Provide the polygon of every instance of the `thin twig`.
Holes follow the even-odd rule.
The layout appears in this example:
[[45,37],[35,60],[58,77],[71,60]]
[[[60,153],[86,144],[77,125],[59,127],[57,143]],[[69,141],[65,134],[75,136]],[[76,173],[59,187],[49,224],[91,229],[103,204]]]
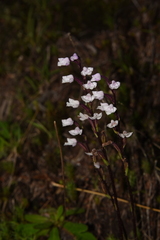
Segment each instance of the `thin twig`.
[[62,175],[63,185],[64,191],[63,200],[64,212],[64,214],[66,209],[65,200],[65,196],[66,190],[65,192],[66,188],[65,180],[64,169],[64,162],[62,150],[59,136],[57,126],[56,121],[54,121],[54,125],[56,133],[57,141],[58,141],[58,145],[60,152],[61,166]]
[[[83,192],[90,194],[97,195],[97,196],[106,197],[110,199],[112,198],[107,194],[102,193],[89,190],[79,188],[75,188],[76,191]],[[160,209],[158,209],[154,208],[139,204],[135,203],[134,204],[134,205],[140,208],[147,209],[152,211],[159,212],[160,214]],[[120,203],[121,202],[125,203],[130,204],[130,201],[117,197],[117,199]],[[64,188],[64,185],[53,182],[51,182],[52,185],[56,187]],[[114,199],[114,196],[113,197]]]

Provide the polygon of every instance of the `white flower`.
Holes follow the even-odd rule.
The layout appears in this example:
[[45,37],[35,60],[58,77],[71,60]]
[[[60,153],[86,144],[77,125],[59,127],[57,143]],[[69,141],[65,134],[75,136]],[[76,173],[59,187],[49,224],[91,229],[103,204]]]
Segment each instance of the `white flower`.
[[131,136],[133,133],[134,132],[131,132],[123,131],[123,133],[119,133],[119,136],[123,138],[127,138]]
[[97,114],[99,113],[95,113],[94,112],[93,117],[88,117],[92,120],[98,119],[96,120],[98,120],[102,118],[102,113]]
[[64,57],[66,58],[58,58],[58,64],[56,65],[61,66],[68,66],[70,63],[70,61],[68,57]]
[[74,130],[70,130],[69,133],[74,136],[77,135],[81,135],[82,133],[82,129],[81,129],[78,127],[77,126]]
[[71,75],[63,76],[62,77],[62,83],[71,83],[75,80],[74,79],[73,75],[69,74]]
[[114,89],[118,89],[120,85],[120,82],[117,81],[117,82],[113,80],[112,81],[110,85],[109,83],[109,88],[113,90]]
[[98,106],[97,109],[99,109],[103,111],[105,111],[109,104],[107,103],[100,103],[101,106]]
[[95,73],[97,74],[92,75],[92,79],[91,80],[92,82],[96,81],[100,81],[101,79],[101,75],[99,73]]
[[100,163],[98,162],[94,162],[94,167],[99,169],[100,167]]
[[61,120],[62,121],[62,125],[63,127],[66,126],[73,125],[74,121],[70,118]]
[[89,152],[85,152],[85,154],[89,156],[93,156],[93,153]]
[[86,95],[81,96],[82,100],[87,103],[90,102],[92,102],[94,100],[94,96],[89,93]]
[[100,109],[102,111],[106,111],[107,107],[108,109],[109,104],[107,103],[100,103],[101,106],[98,106],[97,109]]
[[102,100],[104,97],[104,92],[102,91],[92,91],[92,93],[95,99]]
[[107,123],[107,127],[112,128],[118,125],[118,120],[113,121],[115,120],[111,120],[111,121],[108,125]]
[[111,115],[110,114],[115,112],[117,109],[117,108],[113,106],[113,104],[104,103],[100,103],[101,106],[99,106],[96,108],[106,112],[107,115]]
[[81,71],[81,75],[86,76],[87,75],[91,75],[93,71],[93,68],[92,67],[88,67],[87,69],[87,67],[83,67],[83,70]]
[[69,97],[69,102],[66,103],[66,106],[76,108],[80,105],[78,104],[80,104],[78,100],[74,100],[70,98]]
[[106,114],[109,115],[112,113],[113,113],[118,109],[112,105],[114,104],[110,104],[110,106],[109,104],[105,111]]
[[86,118],[87,120],[89,116],[86,114],[84,114],[80,112],[78,116],[78,118],[82,121],[86,120]]
[[95,82],[87,81],[87,83],[82,85],[84,86],[83,87],[86,89],[91,89],[91,90],[95,88],[97,85],[97,83]]
[[78,59],[78,56],[75,52],[70,58],[71,61],[74,61]]
[[67,142],[64,143],[64,146],[69,145],[73,146],[72,147],[76,146],[77,142],[78,141],[74,138],[67,138]]

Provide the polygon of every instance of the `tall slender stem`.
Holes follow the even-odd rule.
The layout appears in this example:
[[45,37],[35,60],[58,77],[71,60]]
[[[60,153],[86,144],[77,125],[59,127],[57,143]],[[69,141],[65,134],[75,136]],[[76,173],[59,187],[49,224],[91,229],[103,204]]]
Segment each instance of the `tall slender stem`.
[[[127,175],[125,174],[126,181],[128,186],[129,193],[131,205],[132,218],[133,226],[134,237],[135,239],[136,240],[138,239],[137,234],[136,225],[135,210],[134,202],[133,195],[130,183]],[[124,164],[123,162],[123,166],[124,168]]]
[[[132,218],[133,228],[134,236],[135,240],[139,239],[138,238],[137,235],[136,226],[136,222],[135,213],[134,202],[132,190],[130,184],[128,177],[125,172],[125,166],[123,161],[122,160],[123,169],[124,173],[128,188],[129,192],[130,199],[131,205]],[[125,159],[124,156],[123,152],[124,152],[123,144],[121,140],[120,144],[119,148],[120,147],[121,154],[123,159]],[[119,123],[117,127],[119,132],[120,132],[120,121],[119,121],[120,119],[119,114],[117,109],[116,113],[117,121],[118,119]],[[114,102],[114,104],[117,108],[117,101],[116,96],[114,91],[112,91]]]
[[[115,183],[112,170],[109,164],[108,166],[107,166],[111,181],[113,191],[114,195],[114,199],[116,207],[117,216],[119,221],[119,223],[124,234],[126,240],[128,239],[126,231],[121,217],[119,206],[117,198],[117,193],[115,185]],[[107,159],[107,156],[105,152],[106,157]]]
[[57,139],[60,152],[61,166],[62,175],[64,188],[63,197],[64,215],[66,212],[66,204],[65,200],[66,190],[65,178],[64,171],[64,162],[62,150],[60,142],[60,140],[57,127],[56,121],[54,121],[54,125],[56,133],[56,135]]
[[[122,240],[123,238],[123,233],[126,240],[128,239],[126,231],[122,220],[121,217],[119,206],[117,198],[117,193],[115,185],[115,181],[114,179],[112,170],[110,166],[108,157],[106,152],[104,148],[102,148],[103,155],[105,159],[108,164],[108,166],[107,166],[111,182],[111,184],[114,196],[114,201],[112,202],[114,206],[115,210],[116,211],[119,224],[119,228],[121,237]],[[102,146],[102,143],[101,138],[99,133],[97,133],[98,139],[101,146]],[[103,180],[103,184],[106,186],[104,182]]]

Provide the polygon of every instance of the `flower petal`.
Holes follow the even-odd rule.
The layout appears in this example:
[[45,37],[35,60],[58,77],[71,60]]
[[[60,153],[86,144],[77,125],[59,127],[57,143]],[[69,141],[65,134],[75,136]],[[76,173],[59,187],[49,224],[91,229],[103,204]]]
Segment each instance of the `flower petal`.
[[90,117],[86,114],[84,114],[80,112],[78,116],[78,118],[82,121],[83,121],[89,118]]
[[133,133],[134,132],[131,132],[123,131],[123,133],[119,133],[118,135],[123,138],[127,138],[131,136]]
[[91,89],[91,90],[97,87],[97,83],[95,82],[87,81],[87,83],[82,85],[84,86],[83,87],[86,89]]
[[109,88],[113,90],[114,89],[118,89],[120,86],[120,82],[117,81],[117,82],[113,80],[112,81],[110,85],[109,83]]
[[102,91],[92,91],[92,93],[95,99],[102,100],[104,97],[104,92]]
[[91,81],[93,82],[96,81],[100,81],[101,79],[101,75],[99,73],[95,73],[97,74],[92,75]]
[[64,57],[66,58],[58,58],[58,62],[57,65],[60,66],[68,66],[70,63],[70,61],[68,57]]
[[72,83],[74,80],[74,78],[72,74],[66,76],[62,76],[62,83]]
[[74,130],[70,130],[69,133],[74,136],[79,135],[81,135],[83,130],[78,127],[77,126]]
[[106,114],[109,115],[113,113],[118,109],[112,105],[114,104],[110,104],[106,110],[105,111]]
[[87,75],[91,75],[93,71],[93,68],[91,67],[83,67],[83,70],[81,71],[81,75],[86,76]]
[[101,105],[96,108],[102,110],[100,111],[105,111],[105,109],[110,105],[107,103],[101,103],[99,104]]
[[73,125],[74,121],[70,118],[61,120],[62,121],[62,125],[63,127]]
[[66,106],[76,108],[80,105],[78,104],[80,104],[78,100],[76,100],[69,98],[69,100],[66,104]]
[[67,138],[67,142],[64,143],[64,146],[71,145],[72,147],[76,146],[77,142],[78,141],[74,138]]
[[98,162],[94,162],[94,167],[98,169],[100,168],[100,163]]
[[94,112],[93,117],[88,117],[92,120],[98,119],[96,120],[98,120],[102,118],[102,113],[97,114],[99,113],[95,113]]
[[75,52],[70,58],[71,61],[74,61],[78,59],[78,56]]
[[94,100],[94,96],[89,93],[86,95],[81,96],[82,100],[87,103],[92,102]]
[[111,120],[111,121],[108,125],[107,123],[107,127],[112,128],[113,128],[118,125],[118,120],[113,121],[115,120]]
[[102,110],[100,111],[105,111],[107,115],[111,115],[110,114],[115,112],[117,109],[117,108],[113,106],[113,104],[104,103],[100,103],[101,106],[99,106],[96,108]]

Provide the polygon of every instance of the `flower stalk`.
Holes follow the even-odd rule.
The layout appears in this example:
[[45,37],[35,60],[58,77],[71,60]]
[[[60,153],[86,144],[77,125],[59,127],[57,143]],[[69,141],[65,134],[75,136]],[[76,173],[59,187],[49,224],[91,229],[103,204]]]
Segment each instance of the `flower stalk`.
[[[84,149],[85,153],[92,159],[93,165],[97,172],[104,189],[105,189],[106,193],[110,195],[113,206],[116,212],[119,225],[119,232],[121,240],[128,239],[126,231],[122,220],[119,206],[117,198],[117,192],[115,182],[114,174],[111,167],[107,151],[108,146],[113,146],[120,158],[122,163],[124,174],[128,186],[131,203],[133,227],[135,240],[137,239],[136,226],[136,222],[134,212],[134,203],[133,196],[127,173],[128,171],[128,164],[126,159],[124,155],[124,148],[126,144],[126,139],[132,136],[133,132],[127,132],[125,129],[121,130],[120,123],[121,122],[118,110],[116,96],[116,91],[120,86],[120,82],[113,80],[110,81],[106,76],[103,76],[99,73],[93,74],[94,70],[92,67],[82,67],[81,60],[79,56],[75,53],[69,58],[58,58],[58,66],[68,66],[71,62],[75,62],[78,66],[80,71],[81,77],[73,76],[72,74],[62,77],[62,84],[71,83],[75,80],[79,85],[83,89],[80,101],[70,98],[65,106],[79,109],[81,107],[82,109],[79,113],[76,120],[72,120],[71,118],[65,119],[62,120],[62,126],[65,127],[75,125],[75,128],[67,132],[73,137],[68,137],[66,142],[63,145],[75,147],[77,144]],[[99,144],[98,148],[93,147],[92,151],[90,146],[92,141],[88,141],[87,137],[84,133],[83,129],[85,129],[85,122],[89,123],[92,129],[93,133],[97,140]],[[101,124],[99,124],[103,119],[107,119],[108,124],[105,124],[107,131],[113,131],[116,135],[118,139],[118,142],[108,139],[106,132],[101,128]],[[98,88],[99,84],[98,82],[103,80],[102,79],[106,81],[108,87],[108,91],[107,93],[103,91]],[[105,173],[105,169],[109,170],[108,171],[111,183],[111,190],[107,182],[104,178]],[[77,136],[82,139],[82,141],[77,140]]]

